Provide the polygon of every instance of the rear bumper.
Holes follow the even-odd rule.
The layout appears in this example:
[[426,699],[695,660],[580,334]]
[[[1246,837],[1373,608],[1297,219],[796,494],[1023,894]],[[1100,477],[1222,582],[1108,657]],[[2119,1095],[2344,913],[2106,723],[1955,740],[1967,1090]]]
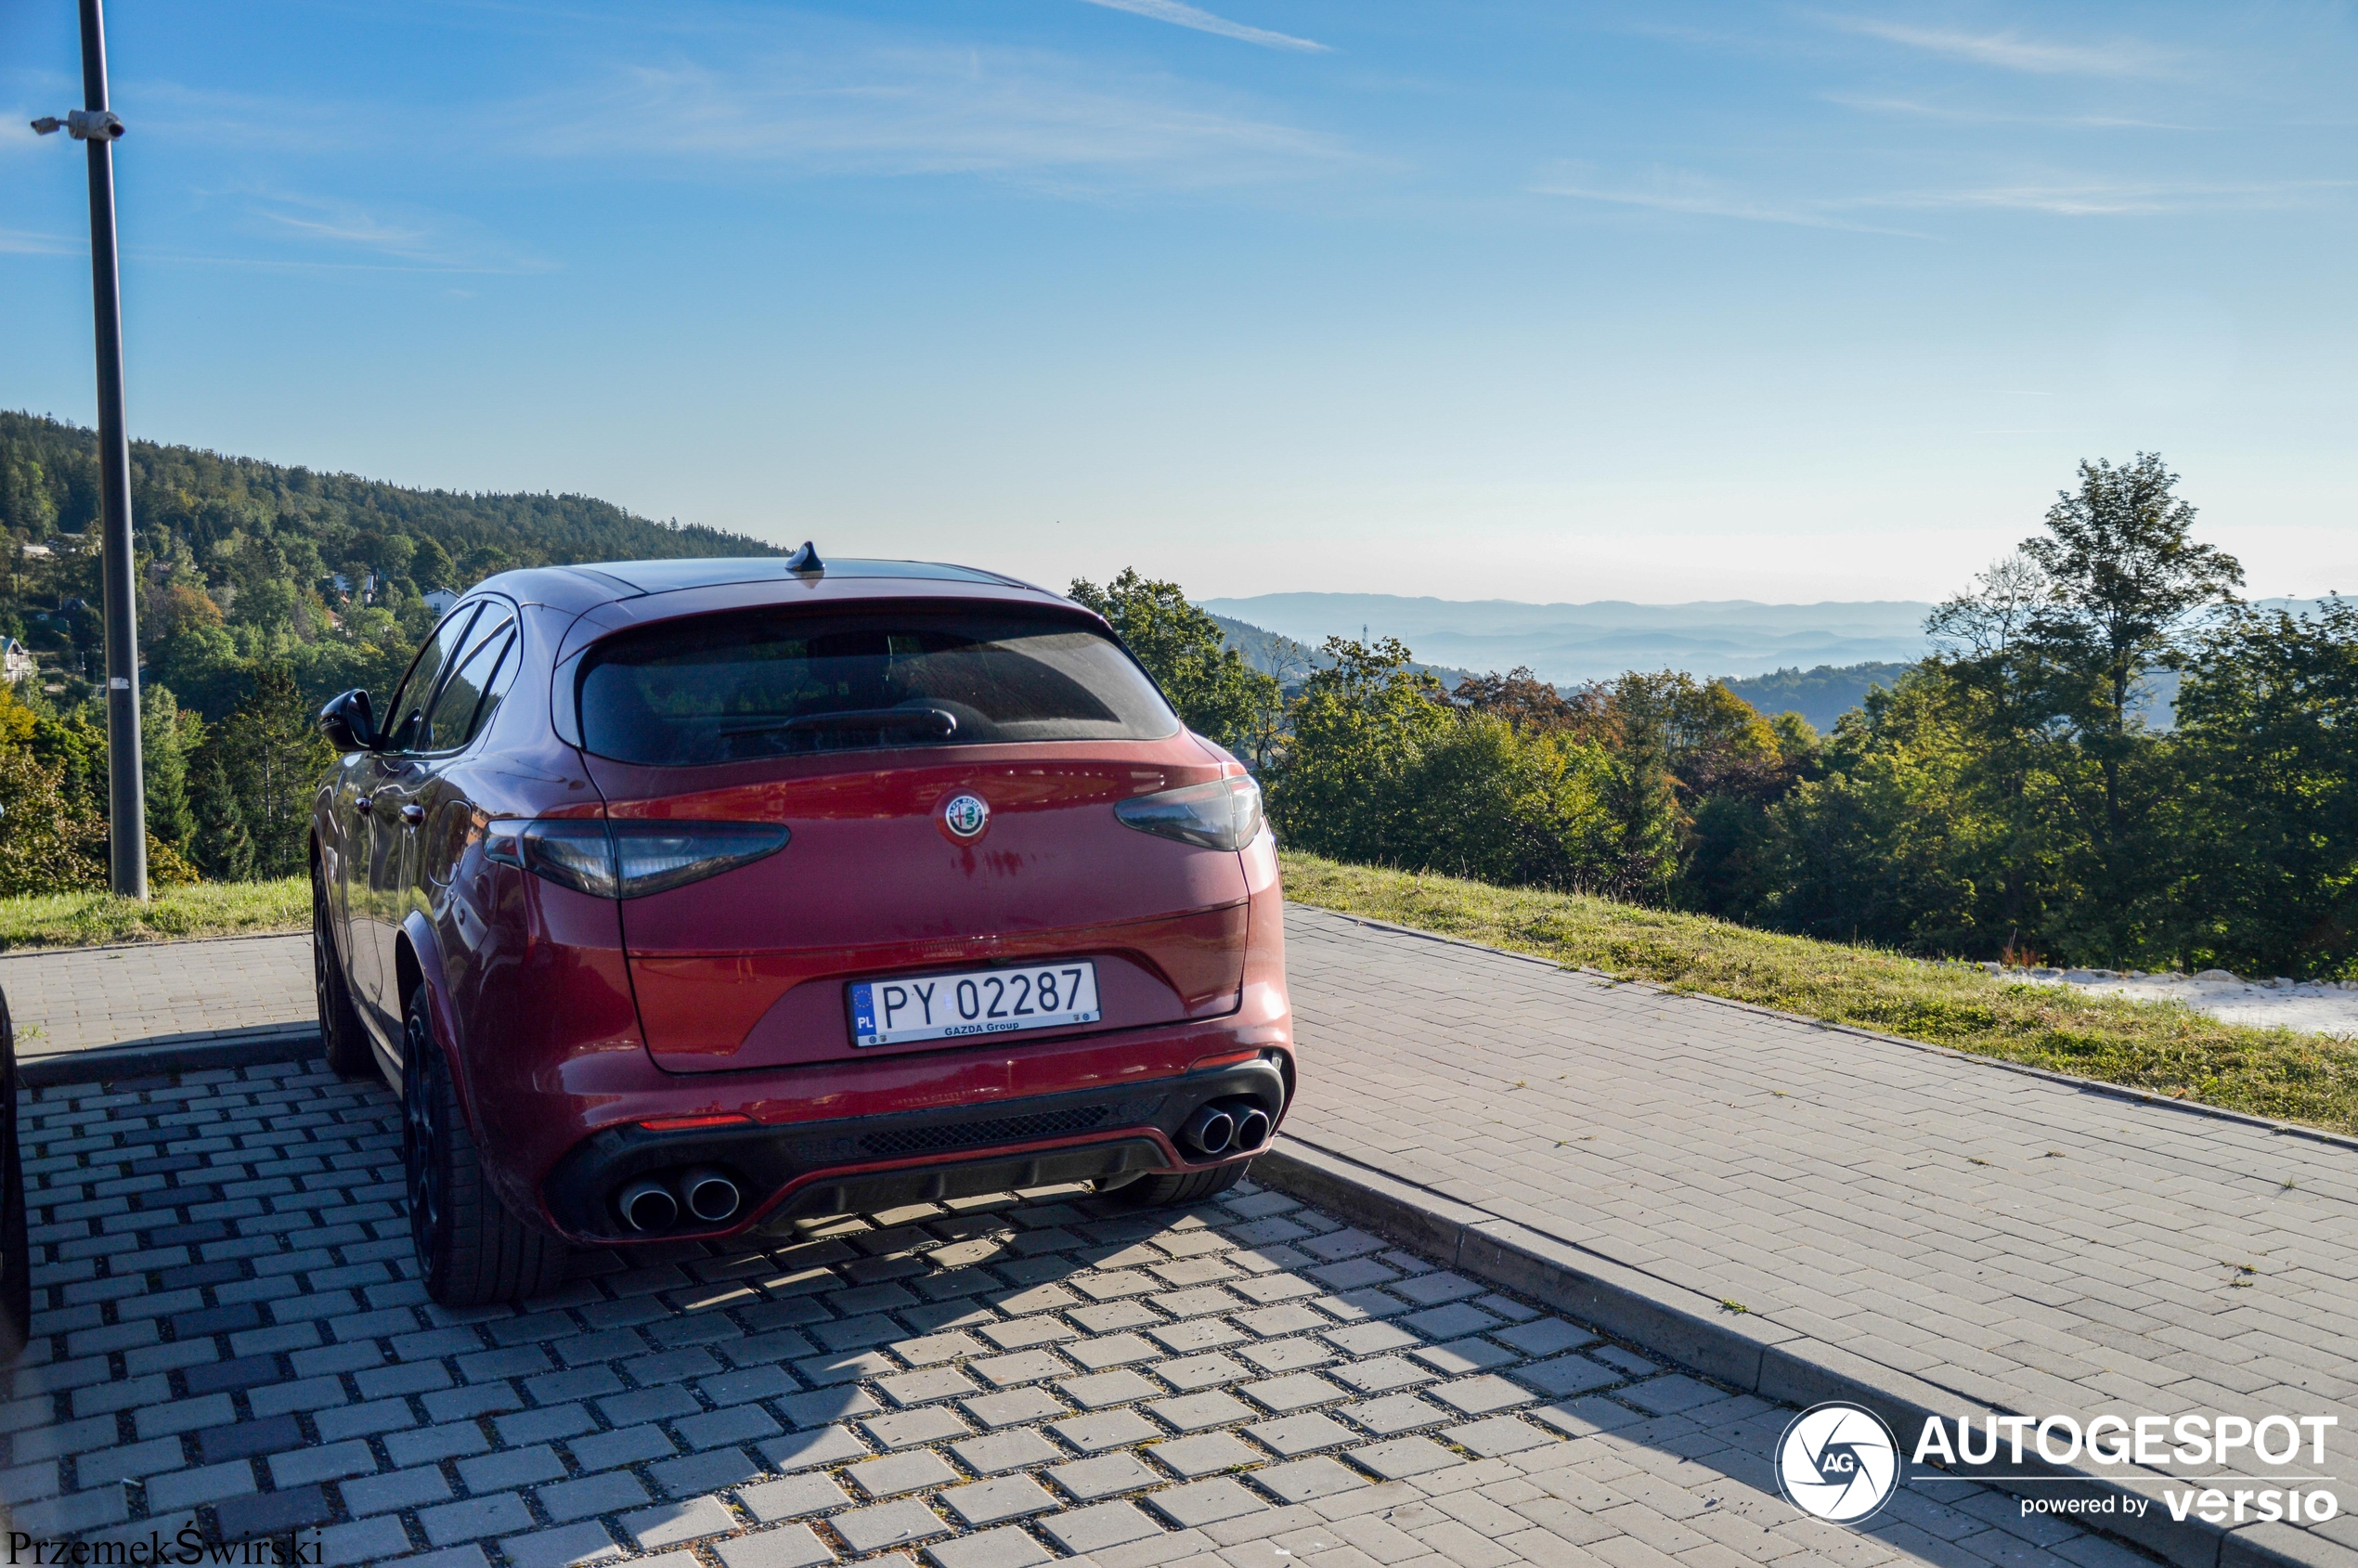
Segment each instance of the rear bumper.
[[[1291,1063],[1285,1052],[1272,1051],[1248,1060],[1193,1072],[1075,1091],[913,1111],[769,1125],[747,1124],[658,1132],[631,1123],[605,1128],[584,1138],[557,1161],[541,1186],[546,1212],[561,1234],[577,1242],[596,1244],[719,1238],[784,1227],[798,1218],[1076,1181],[1214,1166],[1250,1155],[1250,1148],[1216,1159],[1190,1158],[1180,1145],[1181,1130],[1198,1108],[1214,1101],[1251,1100],[1276,1123],[1291,1098]],[[631,1230],[613,1201],[621,1187],[645,1178],[663,1182],[697,1168],[723,1172],[745,1197],[737,1213],[710,1226],[690,1220],[656,1235]]]

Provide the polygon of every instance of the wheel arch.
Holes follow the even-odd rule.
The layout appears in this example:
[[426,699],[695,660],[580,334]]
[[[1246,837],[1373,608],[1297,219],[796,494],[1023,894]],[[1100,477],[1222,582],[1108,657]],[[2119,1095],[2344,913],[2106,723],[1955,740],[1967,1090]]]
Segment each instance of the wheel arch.
[[412,911],[396,933],[395,952],[396,992],[403,1007],[422,984],[427,993],[428,1023],[444,1053],[461,1111],[472,1132],[480,1131],[465,1050],[443,967],[441,949],[430,924],[421,913]]
[[432,922],[424,912],[412,909],[396,932],[395,950],[395,978],[404,1002],[422,985],[427,996],[427,1021],[441,1050],[460,1115],[483,1155],[485,1174],[496,1200],[530,1228],[554,1235],[531,1180],[504,1157],[498,1128],[487,1125],[458,1003],[445,969],[443,952]]

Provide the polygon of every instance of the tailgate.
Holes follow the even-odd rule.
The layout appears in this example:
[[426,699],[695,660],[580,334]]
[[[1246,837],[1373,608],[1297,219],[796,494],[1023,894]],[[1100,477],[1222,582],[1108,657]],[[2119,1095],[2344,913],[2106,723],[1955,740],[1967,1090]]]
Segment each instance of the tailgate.
[[[1218,1016],[1237,1006],[1245,948],[1247,891],[1239,855],[1170,842],[1122,826],[1110,809],[1120,798],[1215,776],[1218,768],[1113,760],[955,764],[767,779],[629,798],[654,772],[590,760],[613,816],[785,822],[794,836],[784,850],[729,873],[621,905],[628,966],[649,1051],[659,1065],[677,1073],[765,1068],[931,1050],[1018,1049],[1028,1042]],[[852,1046],[845,990],[849,981],[1055,957],[1095,960],[1102,1020],[1066,1030],[859,1048]],[[942,801],[970,792],[990,804],[989,827],[971,843],[953,839],[938,819]]]

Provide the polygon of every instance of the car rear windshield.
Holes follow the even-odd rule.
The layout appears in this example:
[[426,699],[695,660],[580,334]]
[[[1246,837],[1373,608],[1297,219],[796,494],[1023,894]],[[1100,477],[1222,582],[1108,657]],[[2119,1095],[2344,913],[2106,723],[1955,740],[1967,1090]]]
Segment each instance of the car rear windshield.
[[643,765],[693,765],[884,747],[1165,738],[1178,732],[1178,720],[1143,672],[1115,641],[1074,620],[1019,613],[926,610],[836,615],[787,609],[704,616],[619,636],[596,646],[585,659],[577,694],[584,745],[593,754]]

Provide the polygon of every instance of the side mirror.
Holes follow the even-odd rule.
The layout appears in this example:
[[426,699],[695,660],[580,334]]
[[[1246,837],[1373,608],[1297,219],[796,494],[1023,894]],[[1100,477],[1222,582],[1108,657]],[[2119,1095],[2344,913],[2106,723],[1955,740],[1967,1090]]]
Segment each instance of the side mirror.
[[378,749],[381,740],[374,722],[370,696],[365,689],[353,689],[334,697],[321,709],[317,717],[317,727],[339,753]]

